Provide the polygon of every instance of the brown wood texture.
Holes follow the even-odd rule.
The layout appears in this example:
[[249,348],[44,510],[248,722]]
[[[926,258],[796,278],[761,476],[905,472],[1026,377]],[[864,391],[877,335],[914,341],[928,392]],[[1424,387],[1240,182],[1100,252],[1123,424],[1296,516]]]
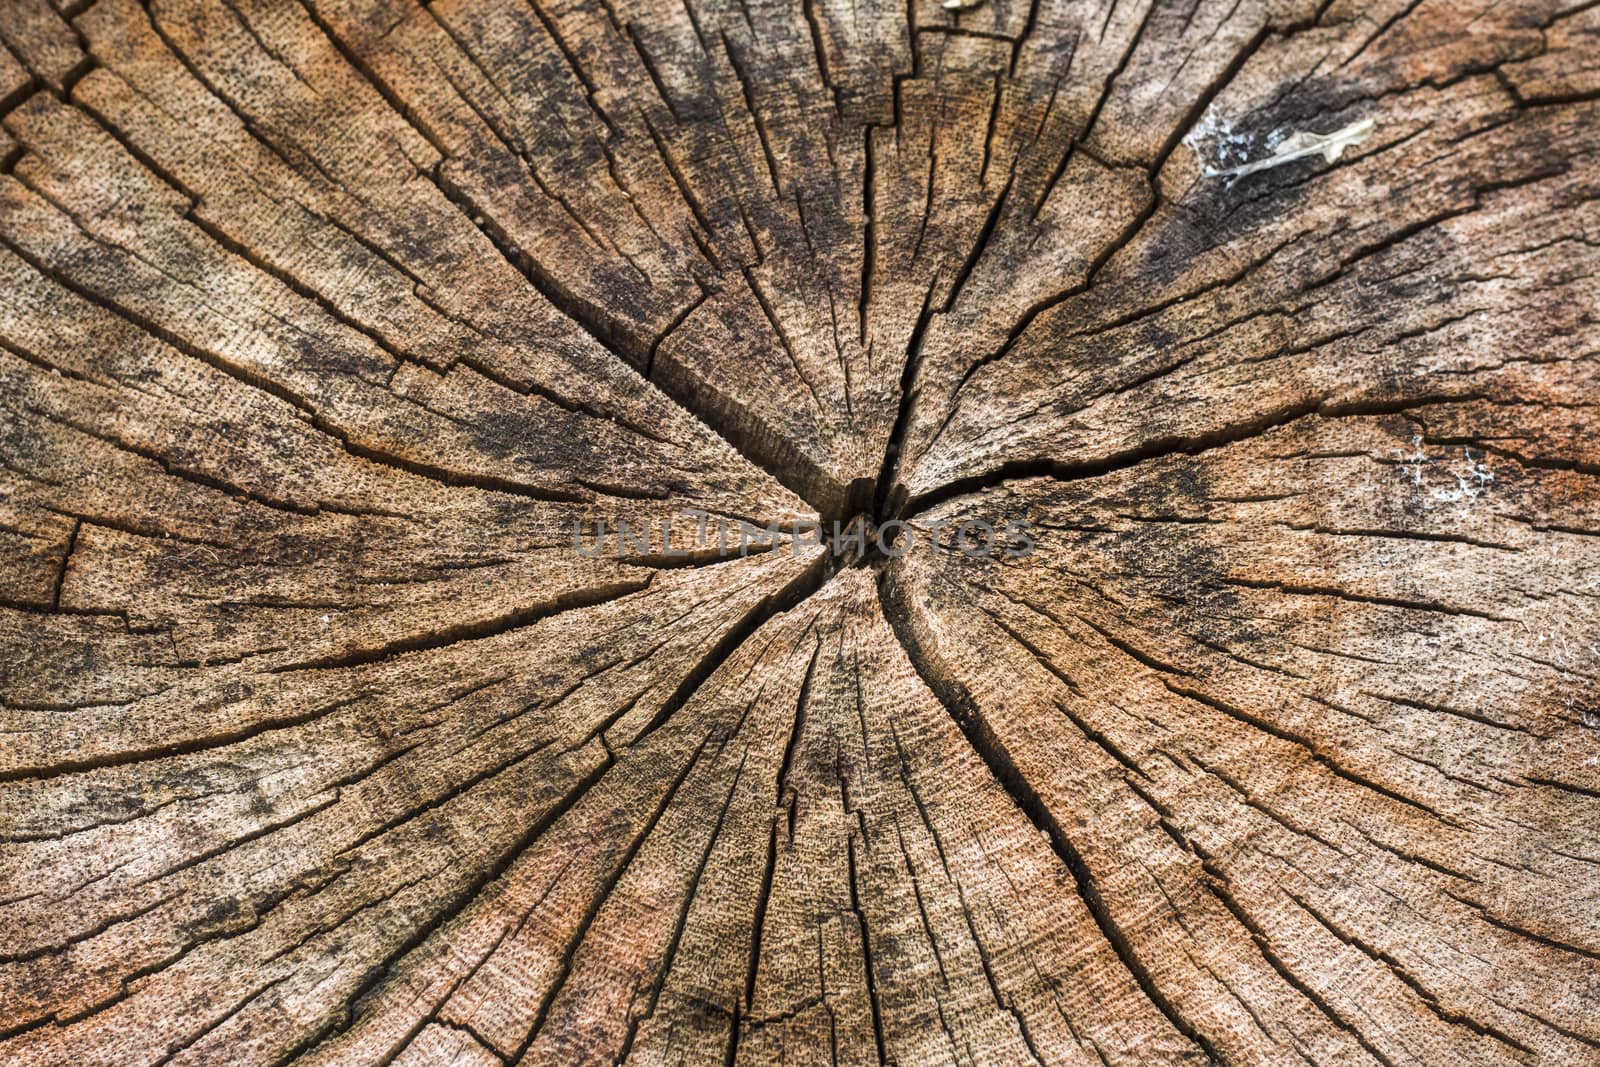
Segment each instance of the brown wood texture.
[[[788,0],[4,0],[0,5],[0,1065],[943,1064],[1600,1065],[1600,5],[1582,0]],[[585,554],[572,527],[676,521],[672,538]],[[777,544],[747,554],[697,535],[691,516],[780,530]],[[957,551],[966,518],[1026,531],[1033,550]],[[1242,175],[1217,174],[1363,123],[1371,136]],[[816,521],[858,523],[864,551],[807,536]]]

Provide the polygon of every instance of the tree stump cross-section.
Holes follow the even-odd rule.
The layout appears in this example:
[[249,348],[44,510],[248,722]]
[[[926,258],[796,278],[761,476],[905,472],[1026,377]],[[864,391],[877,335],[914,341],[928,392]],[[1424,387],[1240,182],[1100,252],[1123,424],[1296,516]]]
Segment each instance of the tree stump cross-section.
[[1600,6],[1575,0],[909,0],[5,0],[0,5],[0,1062],[7,1065],[994,1064],[1164,1065],[1600,1064]]

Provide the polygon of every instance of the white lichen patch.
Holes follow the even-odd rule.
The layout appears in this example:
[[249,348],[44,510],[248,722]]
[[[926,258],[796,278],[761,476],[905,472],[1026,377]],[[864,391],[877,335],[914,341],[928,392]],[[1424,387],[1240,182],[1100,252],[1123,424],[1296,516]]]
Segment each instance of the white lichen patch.
[[1424,508],[1431,510],[1437,507],[1455,507],[1463,515],[1483,496],[1495,479],[1493,471],[1487,464],[1486,455],[1475,458],[1470,448],[1464,447],[1454,461],[1436,466],[1423,448],[1421,435],[1412,437],[1413,453],[1403,454],[1399,469],[1419,494]]
[[[1266,138],[1266,145],[1272,154],[1263,158],[1227,166],[1208,167],[1204,173],[1209,177],[1225,177],[1231,182],[1250,174],[1284,165],[1300,159],[1320,155],[1329,163],[1338,160],[1347,148],[1359,145],[1371,137],[1376,128],[1375,119],[1366,118],[1329,133],[1300,130],[1285,135],[1275,132]],[[1209,144],[1213,157],[1220,161],[1243,156],[1250,148],[1252,139],[1235,132],[1228,120],[1215,118],[1209,109],[1184,138],[1184,144],[1201,156],[1200,144]]]
[[[1225,166],[1244,159],[1255,146],[1257,138],[1238,132],[1228,119],[1219,116],[1209,107],[1184,137],[1182,143],[1201,159],[1211,158],[1217,166]],[[1275,149],[1276,143],[1270,136],[1266,144],[1269,150]],[[1207,173],[1215,173],[1208,166]]]

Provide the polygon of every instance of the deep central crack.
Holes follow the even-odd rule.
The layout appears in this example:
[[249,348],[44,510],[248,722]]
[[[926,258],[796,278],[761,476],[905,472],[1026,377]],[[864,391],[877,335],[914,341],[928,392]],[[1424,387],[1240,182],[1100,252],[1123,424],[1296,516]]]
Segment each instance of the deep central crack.
[[892,557],[885,553],[879,539],[879,525],[869,513],[858,513],[844,523],[825,522],[822,534],[823,540],[829,551],[830,567],[834,572],[848,567],[864,565],[880,566]]

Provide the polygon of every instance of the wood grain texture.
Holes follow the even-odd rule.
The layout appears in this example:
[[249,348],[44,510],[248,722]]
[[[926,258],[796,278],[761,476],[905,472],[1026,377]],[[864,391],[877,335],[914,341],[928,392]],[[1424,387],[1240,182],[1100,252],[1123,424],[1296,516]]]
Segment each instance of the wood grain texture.
[[[1177,1065],[1600,1064],[1600,7],[1579,1],[993,0],[953,11],[932,0],[5,0],[0,5],[0,1061],[8,1065],[990,1064]],[[1233,178],[1216,172],[1269,157],[1290,137],[1367,123],[1361,143]],[[967,519],[1018,532],[975,551]],[[770,530],[753,552],[703,530]]]

